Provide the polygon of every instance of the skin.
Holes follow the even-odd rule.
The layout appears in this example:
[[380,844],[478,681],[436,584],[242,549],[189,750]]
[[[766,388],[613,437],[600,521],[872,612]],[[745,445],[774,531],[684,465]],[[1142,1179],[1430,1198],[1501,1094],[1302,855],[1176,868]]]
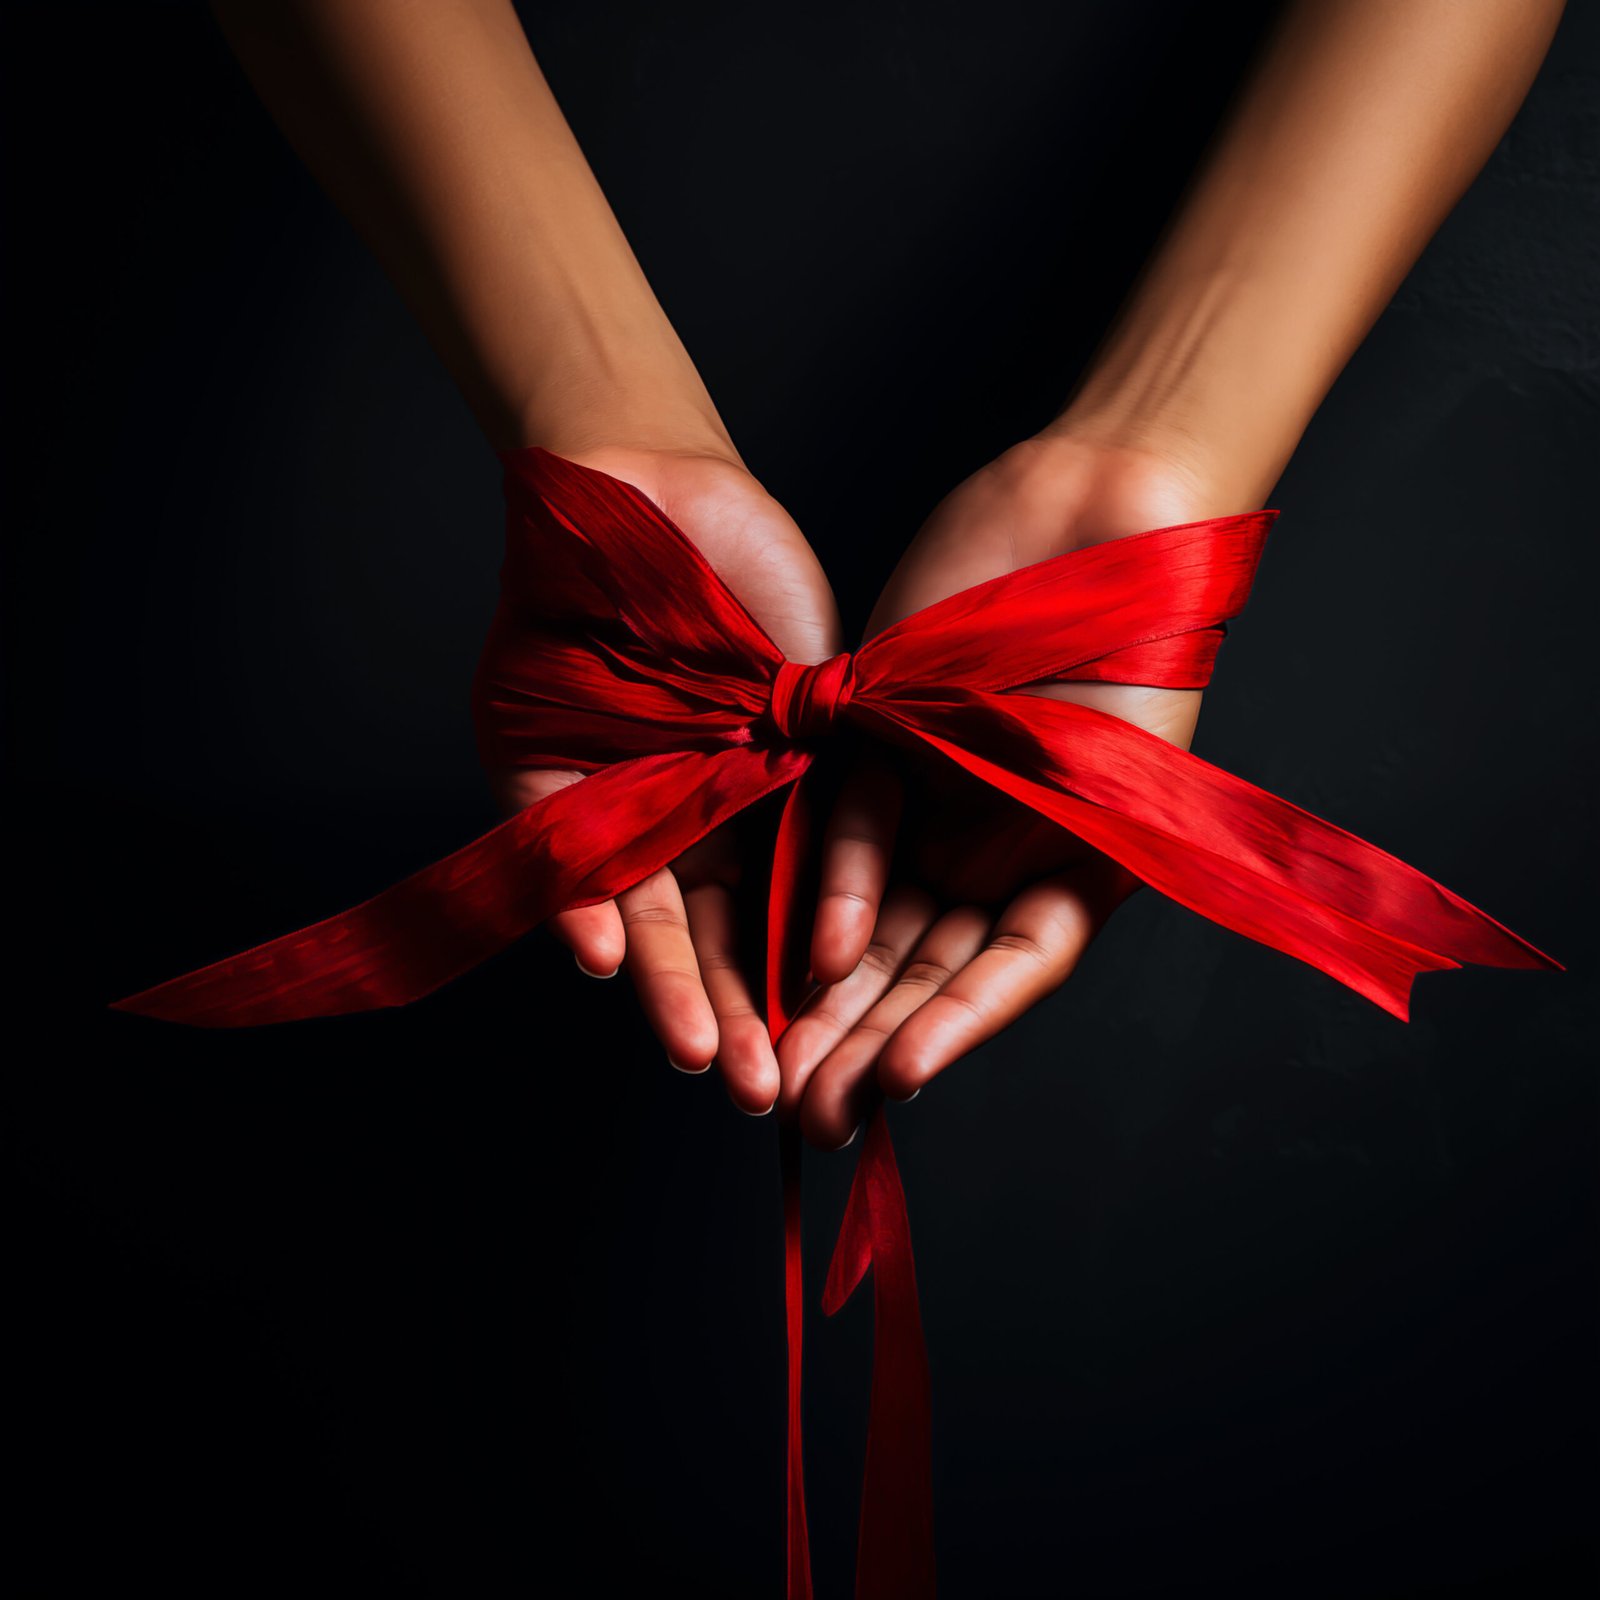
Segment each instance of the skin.
[[[1285,18],[1140,282],[1061,416],[953,490],[915,537],[877,605],[868,634],[957,590],[1043,558],[1130,532],[1262,507],[1326,393],[1442,220],[1489,156],[1525,96],[1561,17],[1561,1],[1301,0]],[[892,778],[864,774],[842,804],[827,851],[811,959],[821,989],[779,1045],[783,1104],[798,1107],[806,1137],[826,1149],[846,1143],[879,1096],[904,1099],[1012,1021],[1070,976],[1091,939],[1134,884],[1108,861],[1028,832],[1005,863],[948,875],[925,858],[930,843],[991,840],[1028,825],[1012,808],[938,796],[907,817]],[[1188,747],[1198,718],[1200,692],[1065,683],[1024,689],[1088,703]]]
[[[780,1072],[758,1004],[759,976],[747,976],[741,963],[734,897],[744,857],[737,820],[612,902],[562,914],[550,924],[590,976],[612,975],[624,965],[671,1063],[682,1071],[700,1073],[716,1062],[735,1105],[755,1116],[773,1109]],[[793,520],[741,468],[717,458],[603,449],[578,452],[573,458],[635,484],[680,525],[791,660],[823,661],[843,648],[838,617],[825,578]],[[578,777],[578,773],[507,771],[490,777],[504,808],[513,812]]]
[[[541,74],[508,0],[218,0],[213,13],[264,102],[302,158],[361,233],[402,292],[496,449],[536,444],[635,484],[681,527],[791,660],[822,661],[843,648],[833,593],[804,535],[744,466],[700,377],[653,293]],[[738,962],[731,890],[743,855],[731,828],[608,904],[563,914],[548,924],[586,972],[606,977],[625,967],[671,1064],[692,1073],[718,1063],[735,1104],[756,1115],[773,1108],[779,1067]],[[501,805],[512,812],[578,775],[503,771],[490,776]]]
[[[1292,6],[1123,312],[1061,415],[954,489],[912,541],[877,605],[868,633],[970,584],[1090,542],[1262,505],[1325,394],[1426,243],[1491,152],[1525,95],[1561,16],[1561,0],[1301,0]],[[396,282],[496,448],[538,444],[635,484],[679,524],[792,660],[819,662],[843,647],[830,586],[799,528],[752,477],[646,279],[541,75],[507,0],[214,0],[218,21],[274,118]],[[686,1071],[718,1064],[736,1104],[756,1115],[779,1103],[817,1145],[839,1147],[882,1093],[904,1099],[1061,984],[1134,881],[1101,856],[971,787],[920,780],[909,799],[891,769],[866,766],[851,777],[828,824],[812,953],[817,990],[774,1054],[738,958],[732,892],[745,851],[731,827],[613,902],[554,918],[553,930],[592,975],[627,970],[671,1062]],[[1078,698],[1187,747],[1195,732],[1200,693],[1113,685],[1033,685],[1022,691]],[[493,773],[501,804],[516,810],[574,773]]]

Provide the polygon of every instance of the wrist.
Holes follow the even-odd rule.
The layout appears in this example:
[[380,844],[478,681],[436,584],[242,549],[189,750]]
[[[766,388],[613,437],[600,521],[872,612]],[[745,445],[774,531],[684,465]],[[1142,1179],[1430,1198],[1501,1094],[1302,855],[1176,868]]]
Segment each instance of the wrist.
[[1019,546],[1031,560],[1146,531],[1249,509],[1190,452],[1152,434],[1114,436],[1060,420],[1009,450],[979,476],[989,478],[996,497],[990,513],[1029,531]]
[[500,408],[501,421],[489,431],[497,447],[510,448],[536,444],[570,458],[610,446],[646,452],[709,456],[741,464],[727,430],[690,357],[662,316],[661,327],[631,327],[626,321],[608,321],[602,326],[574,317],[561,336],[541,349],[539,366]]
[[1271,492],[1337,371],[1337,361],[1279,272],[1227,262],[1202,269],[1168,265],[1142,287],[1120,319],[1062,412],[1043,432],[1118,452],[1139,452],[1166,464],[1189,479],[1204,508],[1197,517],[1258,508]]
[[621,391],[596,391],[596,386],[584,383],[574,386],[568,399],[559,392],[549,401],[519,411],[519,420],[498,448],[518,448],[537,445],[569,459],[586,459],[599,452],[613,450],[644,456],[683,457],[715,460],[742,469],[744,464],[710,402],[703,407],[666,388],[632,385]]

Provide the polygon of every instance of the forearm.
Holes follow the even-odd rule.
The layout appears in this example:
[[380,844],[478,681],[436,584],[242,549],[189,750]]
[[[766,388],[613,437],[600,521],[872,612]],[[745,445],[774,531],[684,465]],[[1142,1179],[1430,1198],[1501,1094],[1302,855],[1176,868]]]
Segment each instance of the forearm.
[[1259,506],[1271,491],[1318,405],[1437,227],[1494,149],[1531,84],[1561,14],[1563,0],[1302,0],[1292,7],[1153,260],[1061,418],[1045,432],[1159,455],[1175,462],[1195,484],[1197,517]]
[[212,0],[218,22],[265,103],[304,161],[362,234],[403,294],[497,448],[536,442],[568,454],[605,444],[736,456],[710,397],[658,303],[540,71],[508,0]]

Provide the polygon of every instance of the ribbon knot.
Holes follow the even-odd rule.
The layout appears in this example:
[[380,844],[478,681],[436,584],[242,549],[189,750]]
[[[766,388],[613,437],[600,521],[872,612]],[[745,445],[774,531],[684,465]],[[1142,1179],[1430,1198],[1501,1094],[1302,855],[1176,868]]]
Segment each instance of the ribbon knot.
[[785,660],[780,666],[772,684],[769,714],[779,733],[788,740],[811,739],[827,733],[839,714],[851,699],[854,687],[852,654],[845,652],[821,663],[808,665]]

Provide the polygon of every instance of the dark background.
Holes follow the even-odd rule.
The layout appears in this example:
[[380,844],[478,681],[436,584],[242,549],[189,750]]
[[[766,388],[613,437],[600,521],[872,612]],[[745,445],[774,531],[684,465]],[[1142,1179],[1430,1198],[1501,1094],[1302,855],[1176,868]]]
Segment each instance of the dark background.
[[[118,5],[17,8],[6,15],[9,905],[16,987],[9,1005],[6,1438],[21,1484],[5,1564],[43,1594],[114,1576],[178,1594],[432,1594],[777,1593],[781,1559],[782,1326],[775,1131],[666,1067],[623,988],[588,984],[540,937],[411,1011],[240,1035],[197,1035],[103,1012],[107,1000],[351,903],[488,824],[465,705],[500,554],[499,478],[468,413],[387,282],[274,130],[201,9]],[[1423,977],[1408,1027],[1304,968],[1149,896],[1135,897],[1062,993],[893,1117],[912,1210],[935,1385],[937,1521],[946,1597],[1571,1595],[1593,1582],[1597,1435],[1592,632],[1600,305],[1600,13],[1576,5],[1517,124],[1342,379],[1273,500],[1284,513],[1206,705],[1199,751],[1411,860],[1568,963],[1566,975],[1469,971]],[[537,8],[529,32],[619,214],[755,470],[800,518],[858,621],[906,537],[946,488],[1051,414],[1124,291],[1255,47],[1268,7],[991,4]],[[808,1460],[820,1594],[848,1593],[871,1336],[866,1300],[809,1333]],[[808,1163],[811,1285],[817,1291],[853,1157]]]

